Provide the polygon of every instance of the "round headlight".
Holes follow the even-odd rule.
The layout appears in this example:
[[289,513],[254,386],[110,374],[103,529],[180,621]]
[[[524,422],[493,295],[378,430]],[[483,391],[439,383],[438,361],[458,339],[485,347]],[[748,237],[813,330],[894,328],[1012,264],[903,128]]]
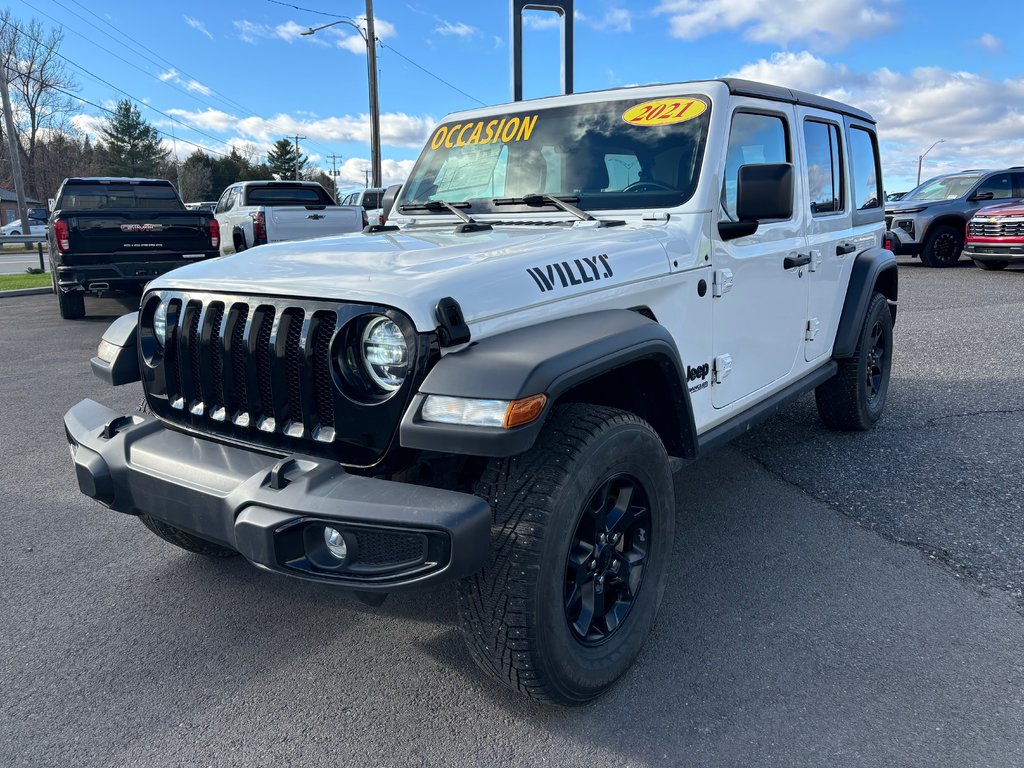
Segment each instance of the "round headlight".
[[405,338],[399,326],[388,317],[379,316],[368,322],[363,331],[360,346],[360,351],[364,368],[370,379],[385,392],[397,391],[402,385],[408,372],[410,354]]
[[153,319],[153,326],[154,334],[161,347],[165,345],[166,341],[167,305],[166,301],[160,301],[154,312]]

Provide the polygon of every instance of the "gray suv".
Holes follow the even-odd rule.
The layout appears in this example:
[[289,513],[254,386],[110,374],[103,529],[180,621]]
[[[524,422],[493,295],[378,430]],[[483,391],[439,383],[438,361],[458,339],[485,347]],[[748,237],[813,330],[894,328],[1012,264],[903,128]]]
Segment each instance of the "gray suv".
[[897,202],[886,206],[885,214],[887,228],[892,232],[895,253],[919,256],[924,264],[930,267],[946,267],[954,265],[960,258],[964,243],[966,224],[979,209],[995,202],[1010,202],[1024,199],[1024,167],[1016,167],[1000,171],[969,170],[930,179]]

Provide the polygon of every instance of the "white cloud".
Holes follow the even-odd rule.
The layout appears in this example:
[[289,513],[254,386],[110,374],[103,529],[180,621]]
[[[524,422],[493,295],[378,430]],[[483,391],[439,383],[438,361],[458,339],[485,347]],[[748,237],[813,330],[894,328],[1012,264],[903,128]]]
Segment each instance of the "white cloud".
[[977,41],[978,45],[989,52],[996,54],[1000,54],[1004,53],[1004,48],[1001,39],[994,35],[989,33],[985,33],[980,36]]
[[[338,169],[338,186],[343,194],[363,187],[367,180],[366,172],[371,166],[370,160],[362,158],[347,158]],[[385,187],[397,183],[403,183],[408,177],[414,165],[414,160],[403,160],[399,161],[383,158],[381,164],[382,183]]]
[[[282,113],[272,117],[240,117],[213,108],[201,111],[170,109],[168,113],[201,130],[220,132],[233,131],[250,140],[261,142],[273,141],[283,136],[299,134],[307,136],[311,141],[348,141],[362,143],[369,143],[369,116],[364,114],[310,119]],[[436,122],[433,117],[408,115],[404,113],[385,113],[380,116],[382,145],[420,148],[425,142]]]
[[184,80],[179,74],[176,69],[172,68],[159,74],[158,77],[162,82],[169,82],[184,87],[187,91],[196,92],[206,96],[210,96],[213,90],[194,79]]
[[575,11],[574,18],[577,22],[583,23],[597,30],[617,32],[627,32],[632,30],[632,15],[628,10],[621,8],[612,8],[605,11],[602,17],[589,17],[579,11]]
[[188,26],[198,31],[213,41],[214,37],[208,30],[203,22],[187,15],[183,17]]
[[465,38],[475,37],[479,33],[476,28],[461,22],[454,23],[446,21],[435,29],[435,32],[445,36],[455,36]]
[[896,0],[768,0],[664,0],[654,12],[669,16],[671,36],[689,41],[724,30],[743,30],[745,38],[759,42],[787,45],[794,41],[804,41],[813,48],[821,48],[865,37],[877,38],[878,34],[894,25],[895,17],[889,10]]
[[[1024,155],[1024,78],[994,80],[971,72],[946,70],[938,67],[920,67],[903,74],[884,67],[870,72],[857,72],[805,52],[781,52],[743,67],[732,75],[785,86],[840,100],[870,112],[877,120],[885,175],[902,186],[914,183],[918,155],[938,139],[947,139],[928,156],[926,176],[969,168],[1000,167],[1017,164]],[[893,183],[886,181],[887,188],[894,189]]]
[[291,43],[301,39],[305,40],[317,45],[329,45],[322,36],[312,35],[302,35],[311,28],[291,20],[275,25],[260,24],[245,20],[236,20],[232,22],[239,38],[246,43],[255,44],[261,39],[276,39]]
[[538,30],[554,28],[560,26],[561,17],[555,13],[549,12],[528,12],[524,13],[522,19],[524,28]]
[[[337,36],[336,45],[357,55],[366,54],[366,42],[360,34],[348,31],[347,25],[337,25],[329,29]],[[377,39],[384,40],[395,37],[397,33],[395,26],[391,23],[381,18],[374,16],[374,34]],[[354,19],[361,29],[365,29],[366,18],[364,14]]]

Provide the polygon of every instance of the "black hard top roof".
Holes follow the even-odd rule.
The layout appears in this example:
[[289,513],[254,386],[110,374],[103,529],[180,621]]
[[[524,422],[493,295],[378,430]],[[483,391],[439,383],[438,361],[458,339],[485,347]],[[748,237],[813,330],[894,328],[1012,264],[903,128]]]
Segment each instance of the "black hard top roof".
[[836,112],[873,124],[875,120],[870,114],[843,103],[805,92],[768,84],[736,78],[720,78],[729,88],[731,94],[758,98],[762,98],[813,107]]

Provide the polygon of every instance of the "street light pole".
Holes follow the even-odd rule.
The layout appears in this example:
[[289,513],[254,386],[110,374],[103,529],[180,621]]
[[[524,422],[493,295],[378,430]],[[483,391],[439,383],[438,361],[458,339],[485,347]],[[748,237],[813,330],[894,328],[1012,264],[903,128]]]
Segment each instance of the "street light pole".
[[917,184],[914,186],[919,186],[921,182],[922,165],[924,157],[926,157],[935,146],[946,141],[945,139],[940,139],[932,144],[923,154],[919,155],[917,174]]
[[366,0],[366,30],[351,20],[339,20],[317,27],[308,29],[300,34],[307,36],[312,35],[321,30],[340,24],[349,26],[356,30],[366,45],[367,51],[369,105],[371,125],[370,130],[370,144],[373,185],[378,188],[381,184],[380,123],[377,78],[376,53],[376,41],[374,26],[372,0]]

